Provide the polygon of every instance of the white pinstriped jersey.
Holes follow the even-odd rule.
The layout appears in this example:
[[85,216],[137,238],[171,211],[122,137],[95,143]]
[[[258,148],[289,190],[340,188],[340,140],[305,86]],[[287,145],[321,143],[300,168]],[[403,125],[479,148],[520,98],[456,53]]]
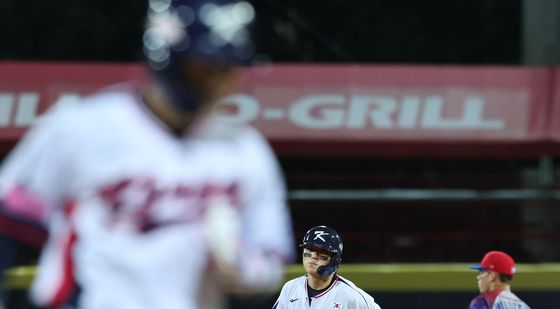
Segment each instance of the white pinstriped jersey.
[[368,294],[347,279],[337,274],[336,275],[334,282],[323,292],[311,298],[311,303],[309,300],[307,286],[308,274],[291,280],[285,283],[277,300],[272,309],[307,309],[311,308],[324,309],[381,309],[379,305],[375,303],[373,297]]
[[[206,308],[204,303],[198,303],[199,288],[211,260],[202,217],[216,200],[234,205],[241,215],[243,253],[252,256],[274,255],[288,262],[293,255],[291,224],[285,201],[285,192],[280,170],[264,138],[253,129],[246,127],[231,127],[214,118],[207,121],[186,137],[176,137],[142,104],[138,90],[128,86],[117,86],[86,98],[79,104],[54,110],[44,115],[7,159],[0,174],[0,191],[6,212],[43,222],[49,228],[49,239],[41,257],[38,275],[32,287],[32,300],[41,305],[56,303],[68,293],[74,278],[82,289],[78,307],[89,309],[138,309],[142,308],[189,309]],[[265,285],[281,278],[282,265],[278,265],[278,274],[260,279],[258,272],[270,267],[256,259],[246,260],[250,265],[241,266],[241,280],[250,285]]]

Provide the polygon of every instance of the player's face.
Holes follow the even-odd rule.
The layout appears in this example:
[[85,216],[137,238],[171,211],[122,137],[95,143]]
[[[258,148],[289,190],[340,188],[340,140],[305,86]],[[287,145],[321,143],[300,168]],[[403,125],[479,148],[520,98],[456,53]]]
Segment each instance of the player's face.
[[331,255],[329,252],[304,248],[303,253],[303,266],[307,273],[314,276],[318,276],[317,272],[317,268],[324,265],[328,265],[331,260]]
[[493,272],[485,270],[481,270],[477,276],[478,287],[480,292],[482,293],[491,291],[491,282],[493,281],[497,274]]

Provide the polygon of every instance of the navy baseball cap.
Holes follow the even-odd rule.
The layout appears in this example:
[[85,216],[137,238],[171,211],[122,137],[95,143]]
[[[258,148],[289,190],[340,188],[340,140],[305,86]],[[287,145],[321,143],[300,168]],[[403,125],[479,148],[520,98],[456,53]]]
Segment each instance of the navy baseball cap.
[[480,264],[469,266],[470,269],[482,270],[486,270],[504,274],[509,275],[514,275],[516,272],[515,263],[512,257],[504,252],[500,251],[491,251],[486,253],[482,260]]

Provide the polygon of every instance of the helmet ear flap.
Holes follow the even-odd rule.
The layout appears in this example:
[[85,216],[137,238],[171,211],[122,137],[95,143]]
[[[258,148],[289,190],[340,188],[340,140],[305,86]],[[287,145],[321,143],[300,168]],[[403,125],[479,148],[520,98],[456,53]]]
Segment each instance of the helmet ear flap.
[[341,255],[338,253],[334,253],[336,254],[332,255],[330,263],[326,265],[321,266],[317,268],[317,272],[322,278],[326,278],[337,271],[339,266],[341,262]]
[[336,271],[336,267],[329,264],[330,265],[326,265],[318,267],[317,272],[323,279],[328,277],[330,275]]

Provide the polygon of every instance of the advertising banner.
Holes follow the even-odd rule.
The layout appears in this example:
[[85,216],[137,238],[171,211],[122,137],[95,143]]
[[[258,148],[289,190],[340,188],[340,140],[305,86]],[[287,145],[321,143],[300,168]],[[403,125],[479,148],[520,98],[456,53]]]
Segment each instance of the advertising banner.
[[[500,146],[539,145],[547,141],[550,127],[548,123],[552,108],[553,70],[545,68],[494,67],[323,65],[291,65],[270,64],[244,69],[238,90],[222,100],[219,109],[226,121],[240,124],[249,123],[260,129],[280,152],[318,154],[349,152],[371,154],[408,154],[415,149],[420,154],[437,152],[492,151]],[[78,97],[113,83],[134,80],[144,82],[148,76],[140,64],[87,63],[30,63],[0,62],[0,143],[8,147],[16,141],[36,118],[51,106],[75,101]],[[422,145],[435,145],[437,149],[420,149]]]

